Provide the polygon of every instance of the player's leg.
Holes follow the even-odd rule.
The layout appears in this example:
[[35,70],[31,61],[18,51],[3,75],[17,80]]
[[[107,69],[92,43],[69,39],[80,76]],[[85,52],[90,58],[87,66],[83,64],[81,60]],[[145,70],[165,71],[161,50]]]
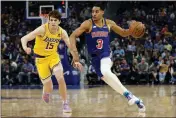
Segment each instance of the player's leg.
[[59,86],[59,92],[63,100],[63,112],[72,112],[72,111],[68,104],[67,97],[67,90],[66,85],[63,74],[63,68],[60,62],[59,65],[58,63],[55,67],[54,65],[53,72],[58,82]]
[[136,97],[123,86],[119,80],[116,75],[111,72],[112,61],[111,60],[108,56],[107,58],[102,58],[100,64],[101,62],[100,70],[101,68],[101,72],[103,75],[102,79],[116,91],[122,95],[123,95],[128,99],[129,103],[129,105],[131,105],[135,103],[138,105],[140,111],[145,111],[145,107],[142,102],[141,100],[140,100]]
[[51,78],[51,77],[46,78],[48,79],[42,80],[41,78],[41,80],[43,84],[43,92],[42,99],[47,103],[49,103],[49,99],[51,94],[53,90],[53,84]]
[[51,93],[53,89],[53,85],[51,79],[51,72],[49,67],[49,63],[48,60],[47,60],[43,58],[36,58],[35,63],[36,61],[36,65],[38,72],[39,76],[43,85],[43,93],[42,97],[45,102],[48,103],[49,103],[49,98]]
[[60,59],[57,55],[56,57],[51,59],[50,67],[51,67],[54,74],[57,80],[59,87],[59,92],[63,100],[63,112],[72,112],[72,111],[68,104],[67,97],[67,89],[66,84],[64,79],[63,70],[62,63],[61,65]]
[[64,102],[68,101],[67,100],[67,90],[66,85],[63,74],[63,69],[61,63],[58,64],[54,66],[56,67],[53,67],[53,72],[56,78],[59,85],[59,92]]
[[[101,60],[103,60],[98,57],[94,57],[93,59],[92,57],[92,65],[93,65],[98,76],[102,78],[102,80],[103,80],[109,85],[116,91],[122,95],[123,95],[124,92],[128,90],[124,87],[116,76],[116,75],[112,73],[110,69],[111,69],[112,63],[111,61],[107,61],[104,65],[104,62],[103,65]],[[107,76],[107,73],[109,73],[110,73],[110,76],[113,76],[111,77],[109,77],[109,74]],[[120,89],[119,87],[117,83],[120,83]],[[110,59],[109,57],[108,59]]]

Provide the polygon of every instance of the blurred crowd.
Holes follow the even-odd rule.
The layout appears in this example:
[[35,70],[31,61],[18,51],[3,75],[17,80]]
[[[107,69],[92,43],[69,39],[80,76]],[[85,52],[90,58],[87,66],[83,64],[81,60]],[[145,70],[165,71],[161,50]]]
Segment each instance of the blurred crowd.
[[[176,84],[176,17],[175,19],[176,11],[176,3],[172,2],[165,2],[164,6],[148,8],[148,6],[143,4],[139,2],[128,2],[132,5],[130,9],[126,9],[122,8],[117,11],[116,18],[115,22],[120,26],[124,28],[128,28],[128,24],[131,19],[140,21],[144,23],[146,27],[146,32],[143,38],[138,40],[131,37],[123,38],[111,32],[111,46],[113,63],[112,70],[120,80],[124,84]],[[35,65],[34,60],[33,54],[29,55],[25,54],[21,46],[20,41],[21,37],[28,33],[34,29],[41,24],[41,20],[32,20],[26,19],[25,8],[16,7],[12,5],[2,5],[1,18],[1,81],[3,85],[21,85],[25,84],[30,85],[36,85],[41,84]],[[68,7],[68,19],[62,19],[62,23],[61,26],[70,34],[75,29],[86,19],[91,18],[91,9],[93,2],[69,2]],[[81,61],[84,66],[84,75],[80,77],[85,77],[89,84],[101,84],[100,78],[98,78],[96,74],[94,69],[89,60],[91,60],[85,55],[87,54],[86,49],[85,43],[84,36],[80,36],[82,37],[77,38],[77,46],[80,53]],[[29,47],[33,48],[34,40],[28,44]]]

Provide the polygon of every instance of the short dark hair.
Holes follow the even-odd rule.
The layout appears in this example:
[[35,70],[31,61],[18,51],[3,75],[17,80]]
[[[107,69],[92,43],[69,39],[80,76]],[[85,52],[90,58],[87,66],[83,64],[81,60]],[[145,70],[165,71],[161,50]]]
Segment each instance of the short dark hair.
[[50,18],[50,17],[57,18],[55,19],[61,20],[62,15],[61,14],[58,10],[52,10],[54,11],[50,11],[48,17],[49,15],[49,20]]
[[104,11],[105,9],[105,5],[103,3],[99,2],[97,2],[97,4],[96,2],[94,6],[96,7],[100,7],[100,9]]

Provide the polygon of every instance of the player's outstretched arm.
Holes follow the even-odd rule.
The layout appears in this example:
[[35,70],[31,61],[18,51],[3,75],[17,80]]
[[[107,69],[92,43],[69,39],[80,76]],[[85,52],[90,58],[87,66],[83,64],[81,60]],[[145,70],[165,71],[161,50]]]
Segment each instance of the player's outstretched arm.
[[[71,49],[70,45],[71,47],[70,42],[67,32],[64,30],[62,32],[62,38],[70,51],[71,50],[70,47]],[[77,62],[77,67],[75,68],[78,68],[81,72],[83,68],[81,63]]]
[[28,54],[32,53],[31,52],[31,48],[28,48],[27,45],[28,41],[30,41],[34,40],[36,36],[41,35],[39,36],[43,36],[45,32],[45,28],[43,25],[37,28],[33,31],[26,35],[21,38],[22,48],[23,46],[24,51]]
[[68,48],[69,50],[70,48],[70,43],[69,38],[67,33],[63,28],[62,33],[62,38],[67,46]]
[[112,30],[116,33],[123,37],[127,37],[127,36],[131,35],[130,30],[131,29],[124,29],[117,25],[114,21],[110,20],[107,20],[108,25],[109,25],[111,30]]
[[75,62],[79,62],[79,56],[76,45],[76,38],[80,36],[83,32],[88,32],[90,27],[90,21],[87,20],[83,22],[80,27],[75,30],[70,36],[70,44],[71,44],[70,48],[71,46],[70,50],[73,57],[73,61]]

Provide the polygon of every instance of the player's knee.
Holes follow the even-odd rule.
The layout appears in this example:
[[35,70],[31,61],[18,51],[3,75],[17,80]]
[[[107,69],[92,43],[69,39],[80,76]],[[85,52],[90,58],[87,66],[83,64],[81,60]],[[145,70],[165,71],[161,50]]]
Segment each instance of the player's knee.
[[59,72],[63,71],[63,68],[62,67],[58,65],[59,66],[56,66],[53,70],[53,71],[55,75],[58,71]]
[[51,77],[49,77],[43,80],[41,78],[41,82],[44,84],[42,85],[48,85],[52,84]]
[[102,72],[103,76],[107,73],[108,70],[107,69],[102,67],[101,70],[101,74]]
[[64,71],[57,71],[59,72],[55,73],[55,76],[58,81],[63,80],[64,79],[63,72]]
[[64,80],[64,76],[62,75],[56,75],[56,79],[59,81],[63,81]]
[[112,63],[110,58],[104,58],[102,59],[101,60],[101,72],[103,75],[104,76],[105,76],[109,73],[111,73],[111,69]]
[[60,62],[58,65],[53,68],[53,73],[56,74],[62,72],[63,74],[63,68]]
[[64,78],[63,75],[63,68],[61,64],[62,63],[58,64],[55,68],[54,66],[53,72],[57,80],[60,80]]

